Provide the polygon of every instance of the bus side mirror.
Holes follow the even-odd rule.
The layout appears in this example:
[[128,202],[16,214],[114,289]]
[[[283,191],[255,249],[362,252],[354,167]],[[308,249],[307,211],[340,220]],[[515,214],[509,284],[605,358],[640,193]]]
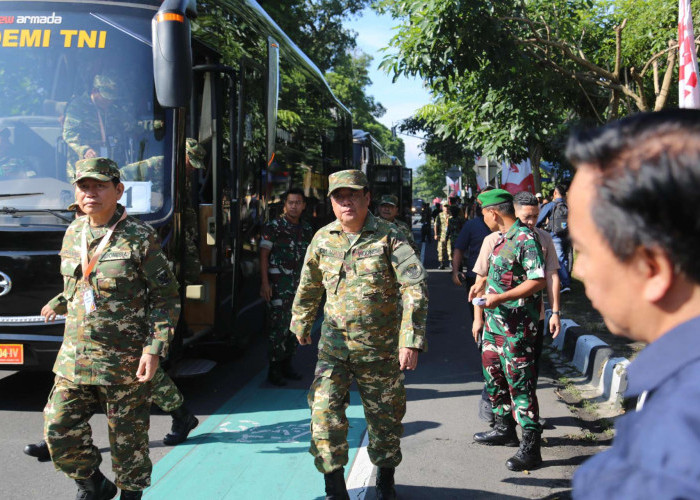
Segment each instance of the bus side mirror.
[[276,144],[277,130],[277,121],[280,79],[279,60],[279,43],[275,41],[272,37],[268,37],[268,48],[267,109],[266,115],[267,131],[267,160],[269,166],[273,162]]
[[179,2],[181,6],[174,6],[177,2],[171,2],[165,1],[152,21],[153,61],[156,94],[159,104],[165,108],[181,108],[189,105],[192,88],[192,59],[190,21],[185,14],[188,2]]

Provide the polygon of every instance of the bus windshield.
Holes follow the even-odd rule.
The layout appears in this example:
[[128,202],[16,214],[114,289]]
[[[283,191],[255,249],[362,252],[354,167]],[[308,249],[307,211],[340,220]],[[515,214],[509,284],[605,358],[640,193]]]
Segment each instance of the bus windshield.
[[64,224],[71,219],[65,209],[74,202],[73,180],[76,160],[94,157],[109,157],[119,165],[126,191],[121,201],[131,214],[141,214],[147,220],[161,219],[171,207],[171,182],[166,155],[169,126],[155,99],[152,68],[151,25],[154,7],[137,7],[111,6],[106,2],[4,2],[0,16],[0,124],[0,225]]

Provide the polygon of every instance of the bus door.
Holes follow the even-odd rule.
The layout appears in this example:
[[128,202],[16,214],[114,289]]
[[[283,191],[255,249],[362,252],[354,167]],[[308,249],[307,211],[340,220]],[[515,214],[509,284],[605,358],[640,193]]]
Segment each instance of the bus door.
[[373,213],[377,213],[379,199],[384,195],[393,195],[401,198],[401,170],[395,166],[369,164],[366,172],[371,193],[372,205]]

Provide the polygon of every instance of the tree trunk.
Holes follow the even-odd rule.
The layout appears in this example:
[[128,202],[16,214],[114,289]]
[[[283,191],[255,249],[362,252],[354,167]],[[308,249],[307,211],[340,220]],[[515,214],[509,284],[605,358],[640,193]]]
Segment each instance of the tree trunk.
[[541,143],[535,139],[530,138],[528,141],[528,152],[531,163],[535,187],[535,193],[541,192],[541,186],[540,163],[543,148]]

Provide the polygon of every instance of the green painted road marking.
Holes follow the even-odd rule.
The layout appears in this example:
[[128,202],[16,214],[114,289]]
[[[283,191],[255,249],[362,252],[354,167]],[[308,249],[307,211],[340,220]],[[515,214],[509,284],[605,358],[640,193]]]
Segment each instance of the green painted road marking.
[[[275,499],[304,500],[323,497],[324,488],[323,477],[315,468],[312,457],[308,452],[310,435],[309,426],[310,414],[306,398],[306,390],[261,387],[266,377],[262,372],[190,434],[190,438],[167,454],[154,466],[151,487],[145,491],[144,497],[150,499],[238,499]],[[358,392],[353,392],[346,414],[350,424],[348,439],[350,450],[349,464],[352,464],[366,426]]]

